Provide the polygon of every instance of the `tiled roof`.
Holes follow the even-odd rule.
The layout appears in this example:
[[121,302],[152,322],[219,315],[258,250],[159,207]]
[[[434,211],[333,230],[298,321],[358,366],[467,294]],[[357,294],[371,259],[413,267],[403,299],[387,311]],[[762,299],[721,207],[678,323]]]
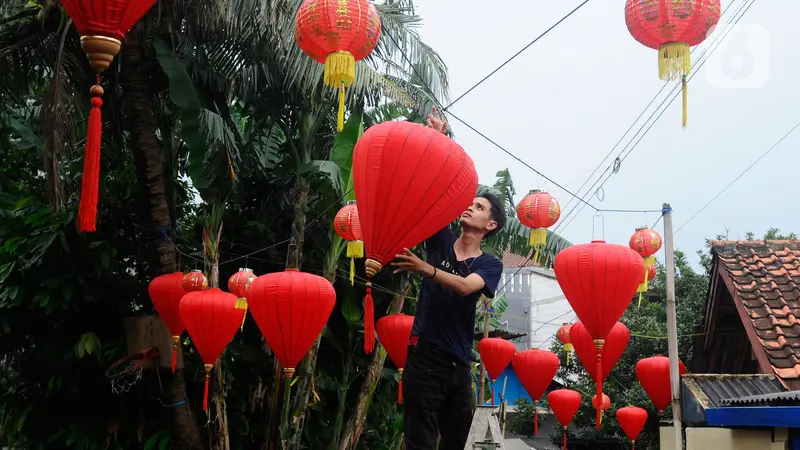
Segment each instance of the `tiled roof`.
[[533,256],[532,254],[529,260],[528,255],[523,256],[516,254],[512,253],[507,250],[503,256],[502,261],[504,268],[534,267],[533,260],[532,262]]
[[[726,270],[736,292],[731,292],[735,302],[740,303],[751,320],[743,325],[753,327],[760,342],[774,371],[781,379],[795,383],[800,382],[800,241],[712,241],[712,253],[718,257],[720,265]],[[753,342],[754,347],[760,343]]]
[[681,376],[681,381],[689,390],[698,402],[705,408],[713,408],[727,405],[724,400],[741,398],[759,395],[780,393],[785,391],[780,382],[772,375],[740,375],[718,374],[688,374]]

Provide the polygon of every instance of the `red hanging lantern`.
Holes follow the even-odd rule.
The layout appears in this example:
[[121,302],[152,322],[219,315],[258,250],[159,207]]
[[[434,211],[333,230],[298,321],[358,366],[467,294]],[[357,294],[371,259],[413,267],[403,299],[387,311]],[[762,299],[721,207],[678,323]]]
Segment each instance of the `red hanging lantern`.
[[370,54],[376,46],[381,32],[381,21],[377,9],[367,0],[347,0],[325,1],[320,4],[319,0],[305,0],[297,12],[295,23],[295,38],[298,45],[309,57],[324,65],[324,82],[327,86],[339,89],[338,131],[342,131],[344,122],[345,90],[354,82],[356,61],[362,60]]
[[[603,373],[602,366],[601,350],[609,333],[629,305],[640,282],[644,269],[642,258],[631,249],[620,245],[608,244],[603,241],[593,241],[592,243],[572,246],[560,252],[554,261],[554,270],[561,289],[578,317],[592,338],[596,349],[597,373]],[[602,395],[602,381],[597,381],[596,386],[597,394]],[[596,415],[596,425],[599,430],[600,424],[600,410]]]
[[601,351],[602,376],[598,379],[598,375],[596,361],[596,348],[592,338],[581,322],[576,322],[571,329],[571,335],[576,354],[589,375],[596,383],[604,381],[609,375],[623,354],[629,342],[629,330],[623,323],[617,322],[608,335]]
[[239,270],[228,279],[228,288],[231,293],[237,296],[237,301],[236,308],[242,310],[242,320],[240,330],[243,330],[243,326],[246,318],[246,314],[248,307],[246,297],[248,289],[256,277],[252,269],[246,268],[239,268]]
[[209,379],[211,370],[214,364],[224,349],[233,338],[241,321],[240,312],[236,310],[236,296],[216,288],[208,290],[188,292],[181,301],[179,308],[180,317],[186,327],[187,331],[204,363],[205,373],[205,381],[203,405],[203,410],[207,410]]
[[558,370],[560,363],[558,356],[549,351],[536,349],[529,349],[515,354],[512,359],[513,369],[525,389],[534,401],[535,412],[534,423],[534,435],[538,435],[538,405],[539,401],[552,382]]
[[648,227],[645,226],[636,228],[634,235],[630,238],[629,247],[638,253],[643,258],[645,269],[643,279],[638,288],[639,298],[637,307],[640,307],[642,299],[643,293],[647,292],[648,288],[648,281],[653,277],[649,277],[649,274],[651,266],[655,271],[655,255],[660,249],[662,245],[662,238],[658,232]]
[[173,373],[176,367],[177,355],[180,344],[180,337],[185,328],[179,313],[179,306],[182,298],[186,292],[182,286],[182,282],[184,275],[181,271],[169,274],[161,275],[153,279],[148,286],[148,293],[153,304],[160,317],[170,332],[173,340],[172,371]]
[[567,428],[580,406],[582,399],[580,393],[567,389],[559,389],[550,392],[547,397],[550,408],[563,428],[563,450],[567,450]]
[[[353,155],[353,179],[366,255],[366,276],[371,278],[405,248],[412,248],[445,227],[467,209],[475,198],[478,178],[473,162],[460,146],[442,133],[419,124],[403,121],[389,121],[370,127],[356,144]],[[374,347],[374,331],[371,283],[367,282],[367,294],[365,298],[365,351],[370,354]]]
[[557,339],[562,343],[566,356],[566,364],[569,365],[570,355],[574,348],[571,342],[570,332],[571,324],[567,323],[563,323],[561,327],[558,330],[556,334]]
[[347,257],[351,259],[350,270],[350,276],[351,286],[354,285],[355,264],[354,263],[355,258],[364,258],[364,247],[362,239],[362,233],[357,208],[354,201],[350,201],[342,208],[341,208],[334,219],[334,230],[341,238],[347,242]]
[[482,338],[478,344],[478,351],[480,355],[481,361],[484,365],[492,383],[491,392],[493,407],[495,403],[494,396],[495,398],[494,384],[497,379],[511,362],[513,357],[516,352],[516,346],[510,342],[500,338]]
[[91,66],[96,72],[96,84],[91,87],[90,92],[92,96],[86,141],[80,203],[78,217],[78,227],[81,232],[96,232],[96,221],[99,192],[102,121],[101,113],[103,89],[100,85],[100,74],[107,69],[120,50],[121,44],[130,28],[151,8],[156,0],[62,0],[61,3],[81,36],[81,47],[87,55]]
[[203,273],[199,270],[194,270],[184,275],[182,281],[182,286],[187,292],[200,291],[208,289],[208,283],[207,279]]
[[283,367],[283,371],[287,378],[293,377],[297,365],[322,331],[330,315],[336,300],[336,295],[332,284],[323,277],[299,271],[293,268],[287,268],[284,272],[271,273],[257,277],[248,290],[248,302],[251,313],[269,346],[274,352]]
[[[656,408],[659,414],[670,405],[672,397],[670,381],[669,358],[665,356],[660,355],[652,357],[645,358],[637,362],[635,368],[637,378]],[[682,375],[686,373],[686,369],[683,363],[679,359],[679,374]]]
[[547,228],[555,224],[560,217],[561,212],[559,202],[545,191],[536,189],[530,191],[528,195],[517,205],[517,216],[522,224],[532,229],[530,236],[530,244],[535,250],[534,262],[538,262],[540,250],[546,246]]
[[602,394],[602,403],[598,405],[598,400],[599,396],[595,395],[592,399],[592,407],[596,409],[599,413],[600,417],[598,420],[598,426],[602,424],[603,413],[611,407],[611,401],[609,396],[605,394]]
[[619,424],[627,436],[632,442],[632,450],[635,450],[635,442],[646,424],[649,415],[645,409],[633,406],[627,406],[617,410],[616,417]]
[[682,125],[686,127],[687,115],[687,100],[686,81],[691,68],[690,47],[700,44],[712,33],[720,18],[720,0],[626,0],[625,19],[629,31],[636,40],[647,47],[658,50],[659,77],[666,82],[681,77],[683,92],[683,110]]
[[406,363],[408,347],[414,320],[414,317],[400,313],[383,317],[377,322],[376,327],[378,338],[392,361],[396,366],[400,375],[398,390],[398,404],[402,404],[402,378],[404,367]]

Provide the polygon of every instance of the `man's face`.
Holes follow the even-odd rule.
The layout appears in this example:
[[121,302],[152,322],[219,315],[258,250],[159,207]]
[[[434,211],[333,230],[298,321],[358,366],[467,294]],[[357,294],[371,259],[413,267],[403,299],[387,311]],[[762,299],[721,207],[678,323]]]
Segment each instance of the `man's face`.
[[480,197],[476,197],[473,201],[472,205],[461,215],[459,221],[462,226],[483,231],[485,233],[497,228],[497,224],[491,217],[491,204],[486,198]]

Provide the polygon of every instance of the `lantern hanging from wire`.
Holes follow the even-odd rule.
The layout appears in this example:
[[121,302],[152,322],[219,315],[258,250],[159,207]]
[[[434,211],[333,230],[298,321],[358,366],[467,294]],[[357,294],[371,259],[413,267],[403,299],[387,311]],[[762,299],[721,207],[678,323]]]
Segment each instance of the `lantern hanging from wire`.
[[563,428],[563,450],[567,450],[567,428],[580,406],[582,398],[579,392],[567,389],[559,389],[550,392],[547,396],[548,404],[559,422]]
[[598,401],[599,395],[595,395],[592,399],[592,407],[599,411],[600,416],[598,426],[602,424],[602,419],[605,411],[611,407],[611,401],[609,396],[605,394],[602,394],[602,403],[599,404]]
[[185,328],[179,313],[179,307],[181,300],[186,293],[182,285],[184,274],[181,272],[174,273],[161,275],[153,279],[148,286],[148,294],[157,312],[171,334],[173,342],[172,369],[173,373],[176,368],[177,356],[180,345],[180,337]]
[[184,275],[182,281],[182,286],[187,292],[200,291],[208,289],[208,282],[206,277],[201,270],[193,270],[192,271]]
[[[659,414],[668,407],[672,398],[670,379],[671,381],[669,362],[669,358],[661,355],[651,357],[642,359],[636,363],[635,370],[638,380],[653,403]],[[686,369],[683,363],[679,359],[679,374],[682,375],[686,373]]]
[[246,318],[246,314],[248,307],[246,296],[250,286],[256,277],[252,269],[246,268],[239,268],[239,270],[230,277],[228,281],[228,288],[231,293],[237,296],[237,301],[236,308],[242,310],[243,310],[242,319],[240,330],[243,330],[243,326]]
[[530,246],[535,248],[534,263],[538,263],[540,252],[546,246],[547,229],[556,223],[560,217],[561,210],[558,201],[545,191],[537,189],[530,191],[528,195],[517,205],[517,216],[522,224],[532,229],[530,236]]
[[490,378],[491,384],[492,407],[495,403],[495,382],[510,363],[516,351],[516,345],[506,340],[499,338],[482,338],[478,344],[478,351],[480,355],[481,362],[484,366]]
[[354,285],[355,267],[355,258],[364,258],[364,247],[362,239],[362,232],[357,209],[355,201],[350,201],[338,211],[334,219],[334,230],[342,239],[346,241],[346,255],[350,260],[350,276],[351,286]]
[[324,65],[324,82],[328,87],[339,89],[339,105],[337,125],[339,132],[344,128],[345,89],[354,83],[356,72],[356,62],[369,56],[377,44],[381,31],[381,22],[379,14],[374,5],[367,0],[340,0],[332,1],[304,0],[297,13],[295,23],[295,37],[297,45],[311,58]]
[[643,280],[640,284],[637,290],[639,297],[637,307],[640,307],[643,294],[647,292],[648,288],[650,266],[655,267],[655,254],[659,251],[662,246],[662,238],[658,232],[648,227],[644,226],[636,229],[629,241],[629,247],[638,253],[643,259],[645,269],[643,275]]
[[78,217],[78,229],[82,232],[96,232],[97,206],[99,195],[102,119],[101,110],[104,91],[100,84],[100,74],[106,70],[120,50],[121,44],[130,28],[151,8],[156,0],[62,0],[61,4],[73,22],[80,36],[81,47],[86,54],[90,64],[96,74],[96,84],[91,87],[91,107],[88,122]]
[[366,294],[364,304],[365,337],[364,348],[368,354],[374,350],[374,310],[370,279],[405,248],[412,248],[447,226],[470,206],[477,192],[478,179],[473,162],[460,146],[444,134],[419,124],[405,121],[389,121],[370,127],[355,145],[353,156],[353,180],[366,256]]
[[628,30],[635,39],[642,44],[658,51],[658,59],[659,77],[666,82],[680,77],[682,83],[683,105],[682,126],[686,127],[687,117],[687,77],[691,69],[690,48],[703,42],[713,31],[720,19],[720,0],[626,0],[625,17]]
[[534,348],[516,353],[512,359],[512,364],[514,371],[525,389],[531,397],[534,403],[534,435],[538,435],[538,403],[543,395],[552,382],[558,370],[560,363],[558,356],[549,351]]
[[398,388],[398,404],[402,404],[402,389],[403,391],[402,379],[403,371],[406,364],[408,348],[411,336],[411,332],[413,325],[414,317],[400,313],[386,316],[377,321],[376,328],[378,339],[385,349],[388,355],[397,368],[400,376]]
[[571,337],[576,354],[584,367],[587,373],[595,382],[604,381],[610,374],[623,354],[629,342],[629,330],[623,323],[617,322],[607,336],[601,352],[601,358],[602,372],[599,379],[597,370],[596,359],[596,349],[592,338],[581,322],[576,322],[571,329]]
[[633,406],[627,406],[617,410],[616,415],[618,423],[632,443],[632,450],[635,450],[635,442],[646,424],[648,418],[648,414],[646,410],[642,408]]
[[563,345],[564,351],[566,355],[566,364],[569,365],[570,355],[574,348],[571,342],[570,334],[571,324],[567,323],[563,323],[561,327],[557,330],[556,336],[559,341]]

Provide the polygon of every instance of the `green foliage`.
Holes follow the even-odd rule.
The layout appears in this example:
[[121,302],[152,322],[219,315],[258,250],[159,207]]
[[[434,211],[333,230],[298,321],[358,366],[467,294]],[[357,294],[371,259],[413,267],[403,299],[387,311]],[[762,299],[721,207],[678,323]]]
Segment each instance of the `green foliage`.
[[515,411],[513,414],[509,414],[509,418],[506,427],[507,432],[513,433],[518,435],[529,436],[533,436],[533,426],[535,415],[535,408],[533,403],[524,398],[519,398],[515,400]]

